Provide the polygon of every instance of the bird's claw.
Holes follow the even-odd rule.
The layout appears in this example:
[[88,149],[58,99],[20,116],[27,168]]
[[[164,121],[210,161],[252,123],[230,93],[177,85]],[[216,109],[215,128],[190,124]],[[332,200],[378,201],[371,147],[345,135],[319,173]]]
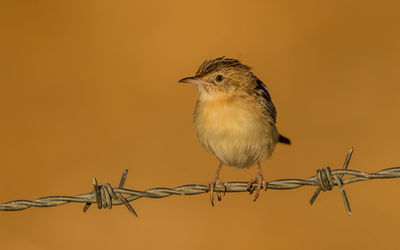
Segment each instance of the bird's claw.
[[[259,195],[261,189],[267,190],[267,181],[266,181],[261,173],[257,173],[257,174],[247,185],[247,189],[251,195],[256,189],[256,191],[255,196],[253,201],[255,201],[258,199]],[[254,184],[257,184],[257,188],[254,188]]]
[[[222,192],[225,197],[226,187],[223,182],[221,182],[219,178],[215,178],[210,182],[208,184],[208,189],[210,192],[210,197],[211,205],[214,206],[214,190],[216,186],[217,185],[218,185],[222,188],[223,192]],[[219,201],[223,200],[222,199],[221,193],[218,191],[216,191],[217,195],[218,202]]]

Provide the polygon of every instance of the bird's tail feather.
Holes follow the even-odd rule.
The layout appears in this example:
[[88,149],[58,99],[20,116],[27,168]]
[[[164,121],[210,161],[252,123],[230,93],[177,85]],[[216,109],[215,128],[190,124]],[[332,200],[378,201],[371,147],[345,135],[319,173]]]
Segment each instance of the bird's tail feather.
[[281,143],[290,145],[291,143],[290,139],[280,134],[279,137],[279,142]]

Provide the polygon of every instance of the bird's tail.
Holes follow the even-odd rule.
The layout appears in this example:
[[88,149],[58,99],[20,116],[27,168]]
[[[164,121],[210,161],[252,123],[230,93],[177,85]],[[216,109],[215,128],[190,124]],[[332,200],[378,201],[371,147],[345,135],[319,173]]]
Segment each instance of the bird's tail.
[[277,140],[281,143],[290,145],[291,143],[290,139],[280,134],[279,136],[279,140]]

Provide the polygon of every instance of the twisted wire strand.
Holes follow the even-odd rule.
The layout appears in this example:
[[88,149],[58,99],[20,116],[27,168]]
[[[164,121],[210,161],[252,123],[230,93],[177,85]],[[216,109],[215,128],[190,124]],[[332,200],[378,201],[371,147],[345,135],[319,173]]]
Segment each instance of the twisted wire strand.
[[[183,185],[173,188],[154,188],[143,191],[135,190],[124,188],[128,170],[124,170],[118,187],[114,188],[108,183],[104,185],[98,185],[96,178],[93,176],[93,191],[73,196],[49,196],[40,198],[33,200],[16,200],[0,204],[0,211],[16,211],[26,209],[32,207],[50,207],[57,206],[72,202],[82,203],[86,203],[83,209],[84,213],[94,202],[99,209],[106,208],[111,209],[113,205],[125,205],[132,215],[137,216],[137,214],[129,202],[142,198],[164,198],[173,195],[196,195],[208,192],[208,185],[194,184]],[[344,189],[344,185],[356,182],[377,179],[400,178],[400,167],[387,168],[373,173],[364,172],[347,169],[353,152],[352,148],[348,153],[342,169],[338,169],[332,170],[328,167],[322,169],[318,169],[316,175],[305,179],[280,179],[267,182],[267,189],[285,190],[298,188],[304,186],[316,186],[317,188],[314,194],[309,201],[312,206],[321,191],[331,191],[334,186],[338,186],[341,192],[346,211],[351,215],[351,211],[348,199]],[[247,187],[247,182],[228,182],[224,184],[226,188],[226,192],[248,192]],[[214,191],[223,192],[221,187],[217,186]],[[351,176],[345,179],[341,179],[346,175]],[[257,189],[257,183],[252,187]]]

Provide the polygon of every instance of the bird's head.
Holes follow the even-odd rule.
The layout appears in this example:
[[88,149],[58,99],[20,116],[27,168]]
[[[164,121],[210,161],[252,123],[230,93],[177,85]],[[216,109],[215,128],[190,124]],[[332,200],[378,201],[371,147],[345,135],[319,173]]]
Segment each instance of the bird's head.
[[214,97],[235,92],[240,92],[240,90],[245,90],[249,87],[250,83],[255,80],[255,76],[250,71],[250,67],[243,64],[238,60],[224,57],[219,57],[212,60],[207,60],[202,63],[194,76],[181,79],[179,82],[193,84],[197,86],[200,93],[200,98],[205,97]]

